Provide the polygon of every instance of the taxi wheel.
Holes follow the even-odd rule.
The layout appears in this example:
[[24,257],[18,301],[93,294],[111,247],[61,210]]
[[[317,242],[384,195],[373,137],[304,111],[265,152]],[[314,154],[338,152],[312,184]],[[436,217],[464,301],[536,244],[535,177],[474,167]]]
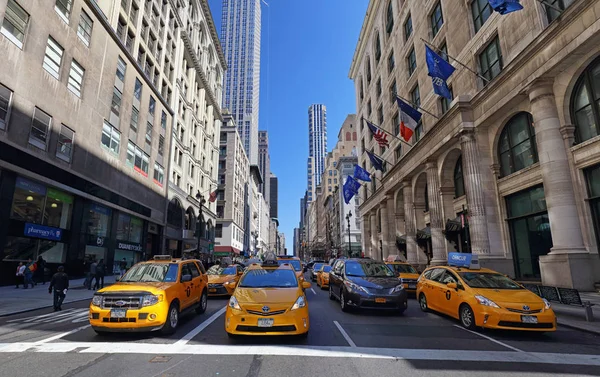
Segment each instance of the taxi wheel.
[[340,306],[342,311],[344,312],[348,312],[349,310],[349,308],[345,299],[345,298],[344,294],[343,289],[340,294]]
[[459,310],[460,318],[461,323],[463,327],[470,330],[474,330],[476,328],[475,317],[473,312],[469,305],[465,304],[462,304]]
[[175,333],[177,326],[178,328],[179,314],[178,306],[176,303],[172,303],[169,308],[167,319],[162,329],[162,333],[168,335]]
[[425,296],[422,292],[419,297],[419,305],[422,311],[424,312],[428,312],[429,310],[426,297]]
[[206,290],[204,290],[200,299],[200,302],[198,306],[195,310],[197,314],[202,314],[206,311],[207,307],[207,302],[208,296]]

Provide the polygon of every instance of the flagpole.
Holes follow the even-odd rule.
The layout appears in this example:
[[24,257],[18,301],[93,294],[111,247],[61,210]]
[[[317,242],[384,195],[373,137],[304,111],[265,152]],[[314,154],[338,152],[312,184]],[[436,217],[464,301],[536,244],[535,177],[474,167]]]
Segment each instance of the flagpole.
[[433,117],[439,120],[439,117],[430,112],[419,105],[417,105],[411,101],[408,100],[400,96],[396,93],[395,92],[396,97],[411,105],[413,107],[419,108],[420,109],[424,112]]
[[[379,127],[380,129],[387,134],[398,140],[402,142],[410,147],[414,146],[412,145],[403,139],[398,137],[392,133],[390,132],[389,132],[380,126]],[[362,119],[368,122],[375,124],[375,123],[367,119],[363,116]]]
[[455,58],[442,51],[437,47],[431,44],[424,39],[420,38],[424,43],[437,51],[442,53],[446,55],[449,58],[456,62],[463,67],[483,80],[487,83],[491,82],[490,81],[490,80],[486,78],[466,65],[461,62]]

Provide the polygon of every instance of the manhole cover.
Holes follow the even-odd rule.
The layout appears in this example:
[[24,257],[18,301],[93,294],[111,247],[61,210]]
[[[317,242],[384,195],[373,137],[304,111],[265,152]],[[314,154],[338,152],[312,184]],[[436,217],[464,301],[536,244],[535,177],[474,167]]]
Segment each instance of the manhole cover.
[[156,356],[149,361],[152,363],[165,363],[171,360],[173,358],[169,356]]

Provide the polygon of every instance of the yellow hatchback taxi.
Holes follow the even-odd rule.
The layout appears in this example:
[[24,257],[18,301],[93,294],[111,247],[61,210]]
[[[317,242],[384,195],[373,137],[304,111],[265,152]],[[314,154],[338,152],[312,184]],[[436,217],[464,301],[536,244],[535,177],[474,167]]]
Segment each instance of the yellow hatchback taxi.
[[89,307],[89,320],[92,327],[98,334],[113,332],[160,331],[166,334],[174,333],[179,323],[180,316],[189,312],[194,311],[199,314],[204,313],[207,307],[207,286],[208,278],[201,262],[196,260],[185,260],[173,259],[168,255],[155,256],[153,260],[136,264],[116,283],[96,292]]
[[449,253],[449,266],[437,266],[426,269],[420,277],[417,286],[417,297],[422,311],[432,310],[443,313],[460,320],[462,326],[468,329],[479,327],[510,330],[521,330],[543,332],[556,331],[556,317],[548,301],[538,296],[504,275],[489,269],[480,268],[477,255],[454,253]]
[[329,274],[331,270],[332,267],[329,265],[327,265],[323,264],[318,272],[317,270],[317,286],[318,286],[322,289],[327,289],[329,286]]
[[250,265],[240,280],[227,306],[225,320],[225,330],[229,336],[244,335],[297,335],[306,336],[310,328],[308,303],[303,289],[310,288],[310,283],[298,280],[294,268],[289,264],[279,264],[274,255],[266,258],[262,265],[256,264]]
[[207,270],[208,280],[208,293],[209,297],[214,296],[230,296],[233,292],[238,281],[243,273],[243,269],[238,265],[231,265],[227,267],[218,265],[214,265]]
[[403,285],[405,290],[409,293],[416,293],[416,287],[419,274],[415,268],[411,264],[397,260],[386,261],[386,264],[398,277],[402,279]]
[[303,268],[302,261],[297,257],[286,255],[280,255],[276,257],[280,265],[281,264],[290,264],[293,268],[299,281],[304,281]]

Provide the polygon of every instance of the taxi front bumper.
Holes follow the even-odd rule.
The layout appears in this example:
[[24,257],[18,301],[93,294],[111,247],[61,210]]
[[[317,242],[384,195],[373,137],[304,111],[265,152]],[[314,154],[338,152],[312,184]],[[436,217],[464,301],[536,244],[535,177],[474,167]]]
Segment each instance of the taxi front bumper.
[[395,294],[389,294],[365,293],[361,291],[348,289],[346,297],[348,305],[353,307],[369,309],[388,310],[399,310],[404,311],[407,307],[407,291],[403,289]]
[[329,287],[329,279],[325,279],[321,278],[320,283],[322,288]]
[[168,310],[167,303],[162,302],[155,305],[145,307],[137,309],[127,309],[125,317],[119,318],[111,315],[111,309],[104,309],[91,304],[89,311],[89,322],[93,329],[106,332],[148,332],[160,330],[166,322]]
[[[301,308],[293,311],[287,310],[281,314],[269,316],[264,316],[252,314],[245,311],[235,310],[228,306],[225,318],[225,329],[229,334],[236,335],[256,335],[260,336],[283,335],[299,335],[308,332],[310,325],[308,307]],[[260,319],[273,319],[273,324],[269,327],[259,327],[258,323]]]
[[[552,309],[547,309],[537,313],[518,313],[509,311],[503,308],[481,307],[475,313],[475,321],[477,326],[492,329],[499,329],[525,331],[551,332],[556,331],[556,316]],[[531,324],[531,317],[535,317],[537,322]]]

